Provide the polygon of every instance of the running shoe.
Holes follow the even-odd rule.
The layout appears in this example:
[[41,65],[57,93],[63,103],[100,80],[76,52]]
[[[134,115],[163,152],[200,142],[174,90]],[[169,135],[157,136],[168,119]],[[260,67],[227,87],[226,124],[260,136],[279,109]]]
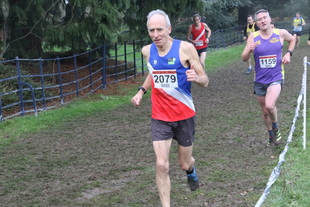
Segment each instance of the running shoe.
[[274,142],[273,140],[274,144],[276,144],[277,145],[282,143],[283,139],[282,140],[281,134],[279,129],[273,129],[272,132],[273,130],[274,138]]
[[192,191],[194,191],[198,189],[199,187],[199,180],[198,175],[196,171],[196,170],[195,166],[193,169],[193,173],[189,174],[187,174],[188,178],[188,183],[191,190]]
[[251,71],[252,69],[253,68],[249,67],[246,73],[249,74]]
[[268,147],[274,147],[275,145],[273,141],[273,138],[271,137],[269,137],[269,140],[267,144],[265,145]]

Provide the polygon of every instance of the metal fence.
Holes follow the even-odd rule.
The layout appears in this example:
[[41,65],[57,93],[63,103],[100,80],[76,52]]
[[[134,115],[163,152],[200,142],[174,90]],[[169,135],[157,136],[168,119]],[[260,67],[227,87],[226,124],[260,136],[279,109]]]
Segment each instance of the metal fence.
[[57,57],[46,59],[21,59],[17,57],[15,59],[1,62],[0,75],[0,121],[17,116],[23,116],[27,113],[34,113],[36,116],[39,111],[42,111],[69,103],[75,98],[80,98],[99,90],[104,90],[108,84],[114,83],[136,77],[138,75],[144,75],[145,69],[145,65],[140,51],[143,44],[143,40],[136,40],[138,41],[126,42],[119,44],[108,45],[104,44],[101,46],[83,53],[62,58]]
[[[244,25],[239,25],[226,29],[219,29],[215,31],[212,31],[211,38],[211,40],[208,46],[208,51],[209,53],[214,51],[220,48],[226,47],[230,45],[236,44],[244,42],[243,37]],[[177,39],[185,40],[188,38],[185,36],[176,36]]]
[[[68,56],[64,58],[54,57],[52,53],[50,58],[42,59],[21,59],[17,57],[12,60],[4,61],[0,62],[0,122],[6,119],[17,116],[23,116],[27,113],[32,113],[36,115],[38,112],[57,107],[71,102],[75,98],[80,98],[99,90],[104,90],[108,84],[114,83],[136,77],[138,75],[144,75],[146,66],[141,54],[141,47],[147,42],[144,40],[136,40],[138,41],[126,42],[119,44],[108,45],[104,44],[101,46],[81,54]],[[211,41],[208,48],[208,53],[223,47],[244,42],[243,39],[243,31],[245,26],[240,25],[227,29],[222,29],[212,32]],[[286,28],[290,33],[292,29],[291,24],[275,24],[279,28]],[[175,36],[174,38],[186,40],[186,37]],[[304,33],[310,30],[308,26]]]

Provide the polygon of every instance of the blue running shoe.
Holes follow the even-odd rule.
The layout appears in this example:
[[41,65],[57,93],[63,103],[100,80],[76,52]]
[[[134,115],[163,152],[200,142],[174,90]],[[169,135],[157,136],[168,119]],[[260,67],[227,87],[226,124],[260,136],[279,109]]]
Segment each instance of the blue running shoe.
[[196,170],[195,166],[193,169],[193,173],[187,175],[188,177],[188,183],[191,190],[192,191],[194,191],[198,189],[199,187],[199,180],[198,175],[196,171]]
[[251,72],[252,68],[253,67],[249,67],[246,73],[247,74],[249,74]]

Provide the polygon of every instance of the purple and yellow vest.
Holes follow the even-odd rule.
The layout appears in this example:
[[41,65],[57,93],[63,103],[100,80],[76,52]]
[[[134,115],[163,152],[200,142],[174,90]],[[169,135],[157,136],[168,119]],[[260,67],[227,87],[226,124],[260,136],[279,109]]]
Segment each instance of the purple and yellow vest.
[[282,48],[283,46],[280,40],[279,29],[273,29],[272,35],[267,39],[263,39],[260,35],[259,31],[254,32],[254,41],[257,45],[254,51],[255,67],[254,82],[266,84],[272,83],[272,82],[284,79],[284,67],[282,63]]

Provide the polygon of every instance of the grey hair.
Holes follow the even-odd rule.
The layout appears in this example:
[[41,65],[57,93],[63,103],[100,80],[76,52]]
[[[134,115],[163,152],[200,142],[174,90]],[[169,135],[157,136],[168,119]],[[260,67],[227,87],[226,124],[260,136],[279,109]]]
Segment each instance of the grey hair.
[[254,18],[256,22],[257,20],[257,15],[262,12],[265,12],[268,16],[269,18],[270,16],[268,11],[264,9],[261,9],[256,12],[255,13],[255,18]]
[[149,13],[147,17],[147,24],[149,20],[153,15],[158,14],[159,14],[165,17],[166,23],[169,28],[171,25],[171,24],[170,20],[168,16],[164,11],[157,9],[158,10],[154,10]]
[[193,21],[195,21],[195,18],[198,17],[199,19],[200,20],[201,20],[201,16],[199,14],[195,14],[193,17]]

